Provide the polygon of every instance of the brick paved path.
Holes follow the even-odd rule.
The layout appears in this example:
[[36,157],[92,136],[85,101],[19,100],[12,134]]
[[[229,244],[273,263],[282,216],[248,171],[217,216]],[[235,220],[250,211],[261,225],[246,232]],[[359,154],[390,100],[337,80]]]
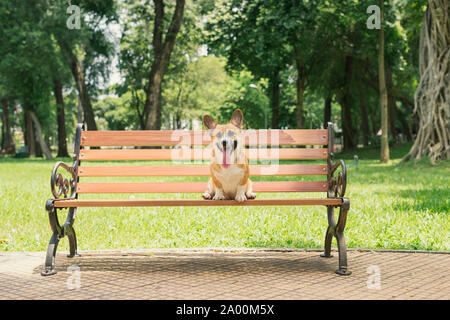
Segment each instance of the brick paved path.
[[[320,258],[318,251],[290,250],[263,250],[241,249],[227,250],[187,249],[168,250],[82,251],[82,257],[68,258],[61,252],[57,257],[57,275],[43,278],[40,274],[45,254],[32,252],[12,253],[0,252],[0,299],[450,299],[450,253],[411,253],[362,251],[352,250],[348,252],[349,269],[353,272],[348,278],[333,273],[337,267],[337,252],[329,259]],[[380,276],[377,283],[377,270]]]

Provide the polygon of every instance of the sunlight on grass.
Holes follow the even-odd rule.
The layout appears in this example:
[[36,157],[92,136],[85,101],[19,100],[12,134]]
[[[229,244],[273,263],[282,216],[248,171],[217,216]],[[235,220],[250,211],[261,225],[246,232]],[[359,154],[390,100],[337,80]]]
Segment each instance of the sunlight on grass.
[[[208,247],[322,247],[327,223],[325,207],[184,207],[151,208],[83,208],[78,210],[75,225],[80,250],[128,248]],[[348,183],[346,196],[351,199],[351,209],[347,220],[346,239],[348,247],[436,250],[450,250],[450,223],[449,219],[450,179],[450,166],[448,161],[434,166],[427,162],[400,164],[399,160],[405,151],[405,146],[391,150],[393,159],[390,164],[379,165],[376,151],[366,150],[356,152],[360,160],[358,166],[348,169]],[[33,251],[46,250],[51,233],[47,215],[44,209],[45,200],[51,198],[50,177],[54,162],[34,159],[21,160],[9,159],[0,159],[0,194],[1,198],[0,219],[0,240],[0,251],[28,250]],[[200,198],[199,194],[149,194],[129,195],[112,194],[101,197],[106,199],[135,198]],[[323,197],[323,194],[260,194],[259,198]],[[132,178],[131,181],[164,181],[172,178]],[[176,177],[175,181],[204,181],[208,178],[186,178]],[[353,154],[342,154],[348,164],[352,163]],[[68,250],[67,240],[63,240],[60,245],[63,250]],[[115,178],[103,178],[96,181],[119,181]],[[60,213],[60,222],[64,222],[66,211]],[[95,194],[81,198],[99,198]]]

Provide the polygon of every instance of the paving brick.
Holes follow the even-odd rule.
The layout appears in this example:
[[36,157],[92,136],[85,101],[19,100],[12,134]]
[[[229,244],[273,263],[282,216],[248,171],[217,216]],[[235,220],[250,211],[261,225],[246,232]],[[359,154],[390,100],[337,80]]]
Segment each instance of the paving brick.
[[[244,249],[230,250],[182,249],[153,250],[87,251],[80,257],[70,259],[60,252],[56,259],[57,275],[43,278],[40,274],[45,253],[0,253],[0,299],[73,299],[192,299],[196,300],[217,299],[379,299],[450,299],[450,254],[408,253],[349,250],[348,255],[349,268],[353,273],[349,276],[343,277],[334,273],[337,267],[338,255],[336,251],[331,259],[319,258],[320,252],[259,250]],[[380,270],[381,290],[367,288],[367,281],[371,275],[367,271],[369,266],[378,266]],[[69,288],[68,283],[75,275],[69,271],[71,266],[80,268],[80,288]]]

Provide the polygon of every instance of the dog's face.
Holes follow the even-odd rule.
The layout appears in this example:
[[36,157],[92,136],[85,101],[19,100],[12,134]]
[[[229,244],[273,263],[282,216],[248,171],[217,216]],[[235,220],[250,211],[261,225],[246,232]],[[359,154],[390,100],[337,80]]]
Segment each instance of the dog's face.
[[207,115],[203,116],[203,124],[209,131],[213,140],[212,143],[213,148],[212,155],[216,163],[221,164],[224,169],[228,168],[233,164],[237,164],[241,162],[241,151],[244,147],[241,138],[241,131],[243,127],[243,114],[240,109],[236,109],[233,114],[229,123],[227,124],[217,124],[211,116]]

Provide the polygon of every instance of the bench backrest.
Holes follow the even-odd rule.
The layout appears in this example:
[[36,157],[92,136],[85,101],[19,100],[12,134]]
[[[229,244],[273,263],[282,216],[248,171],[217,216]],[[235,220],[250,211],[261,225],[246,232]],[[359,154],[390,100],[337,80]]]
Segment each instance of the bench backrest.
[[[207,131],[173,131],[169,130],[153,131],[83,131],[80,125],[77,129],[77,138],[74,158],[78,159],[76,193],[152,193],[205,192],[207,182],[82,182],[83,177],[183,176],[210,176],[209,163],[205,162],[210,160],[211,150],[207,147],[212,141]],[[328,183],[329,163],[319,164],[278,164],[278,160],[294,160],[329,159],[333,144],[333,132],[331,128],[316,130],[247,130],[243,132],[247,155],[250,160],[269,160],[271,164],[257,165],[250,165],[250,176],[293,176],[312,175],[325,176],[319,181],[255,181],[253,187],[255,192],[328,192]],[[155,165],[95,165],[95,161],[120,161],[123,160],[171,160],[173,164]],[[197,164],[190,166],[187,162]],[[312,146],[307,148],[298,146]]]

